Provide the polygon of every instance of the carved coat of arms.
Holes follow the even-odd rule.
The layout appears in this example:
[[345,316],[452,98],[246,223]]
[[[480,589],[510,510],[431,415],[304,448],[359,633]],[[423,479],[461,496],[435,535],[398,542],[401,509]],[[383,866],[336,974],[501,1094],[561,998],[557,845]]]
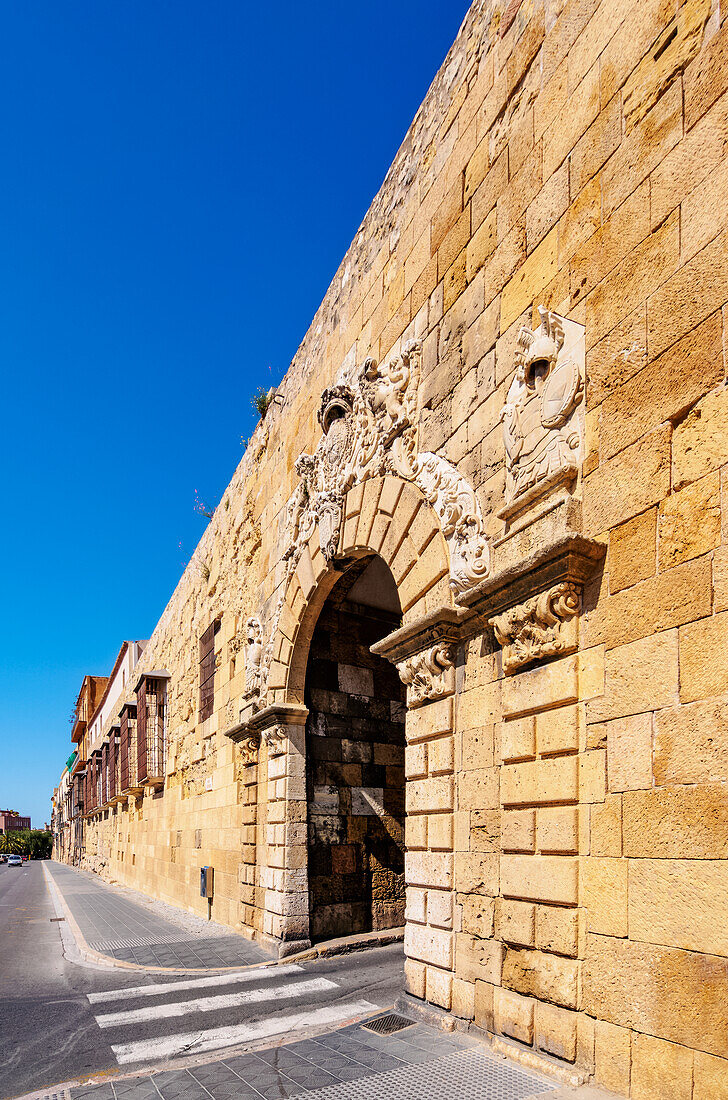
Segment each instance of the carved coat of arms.
[[581,458],[583,429],[577,411],[584,394],[583,370],[576,358],[564,354],[564,327],[559,315],[539,307],[541,323],[537,331],[521,328],[516,354],[516,372],[501,414],[506,454],[506,513],[515,505],[536,497],[556,484],[576,478]]

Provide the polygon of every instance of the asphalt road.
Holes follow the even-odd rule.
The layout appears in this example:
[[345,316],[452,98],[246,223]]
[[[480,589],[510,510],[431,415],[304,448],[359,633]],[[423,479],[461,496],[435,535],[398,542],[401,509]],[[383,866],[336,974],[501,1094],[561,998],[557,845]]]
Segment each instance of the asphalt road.
[[40,864],[31,862],[17,868],[0,865],[0,1003],[3,1007],[0,1046],[0,1096],[3,1100],[103,1071],[114,1074],[168,1061],[182,1055],[244,1047],[267,1038],[277,1042],[283,1031],[295,1038],[330,1021],[332,1027],[355,1015],[392,1005],[402,988],[402,951],[397,945],[276,970],[246,971],[238,980],[230,974],[219,984],[197,975],[173,975],[97,967],[66,960],[56,915]]

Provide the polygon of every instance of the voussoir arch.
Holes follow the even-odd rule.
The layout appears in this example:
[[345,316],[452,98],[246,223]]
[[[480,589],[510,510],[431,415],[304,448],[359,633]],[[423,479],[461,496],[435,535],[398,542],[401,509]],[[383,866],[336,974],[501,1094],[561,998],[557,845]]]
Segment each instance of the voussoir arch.
[[450,580],[450,563],[447,547],[436,512],[417,488],[399,477],[388,475],[370,479],[349,489],[344,502],[343,522],[339,551],[330,563],[322,553],[318,529],[311,533],[288,582],[273,647],[273,659],[268,687],[277,703],[302,704],[309,645],[320,611],[336,583],[353,562],[364,557],[378,555],[390,569],[396,585],[405,624],[435,606],[454,606]]

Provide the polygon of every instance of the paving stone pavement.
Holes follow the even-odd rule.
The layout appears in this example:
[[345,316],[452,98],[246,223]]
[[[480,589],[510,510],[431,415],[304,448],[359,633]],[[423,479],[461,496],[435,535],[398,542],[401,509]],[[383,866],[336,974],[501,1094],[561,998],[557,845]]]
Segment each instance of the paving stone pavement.
[[415,1023],[390,1036],[380,1036],[357,1024],[317,1037],[282,1046],[224,1057],[206,1064],[148,1074],[94,1086],[75,1087],[63,1094],[65,1100],[161,1100],[281,1100],[304,1096],[309,1100],[506,1100],[518,1100],[554,1096],[560,1088],[555,1082],[489,1052],[488,1048],[462,1033],[446,1034],[421,1023]]
[[274,956],[258,945],[235,933],[215,931],[207,935],[200,920],[189,920],[186,927],[162,916],[146,905],[135,902],[128,892],[109,886],[92,875],[53,861],[50,867],[53,880],[62,895],[90,948],[118,960],[146,966],[193,969],[214,969],[224,967],[243,966],[271,961]]

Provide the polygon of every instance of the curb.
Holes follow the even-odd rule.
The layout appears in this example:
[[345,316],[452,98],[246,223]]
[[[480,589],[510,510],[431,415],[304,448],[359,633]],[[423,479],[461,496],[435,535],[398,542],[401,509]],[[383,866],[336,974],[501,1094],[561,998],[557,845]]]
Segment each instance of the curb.
[[64,953],[71,961],[82,962],[107,969],[114,968],[136,972],[155,973],[173,975],[210,975],[267,968],[332,957],[402,941],[404,937],[404,928],[391,929],[381,932],[365,933],[324,942],[315,946],[285,957],[264,962],[235,966],[212,968],[191,968],[146,966],[117,959],[91,948],[85,938],[50,870],[44,861],[42,867],[57,916],[64,918],[65,928],[59,923]]

